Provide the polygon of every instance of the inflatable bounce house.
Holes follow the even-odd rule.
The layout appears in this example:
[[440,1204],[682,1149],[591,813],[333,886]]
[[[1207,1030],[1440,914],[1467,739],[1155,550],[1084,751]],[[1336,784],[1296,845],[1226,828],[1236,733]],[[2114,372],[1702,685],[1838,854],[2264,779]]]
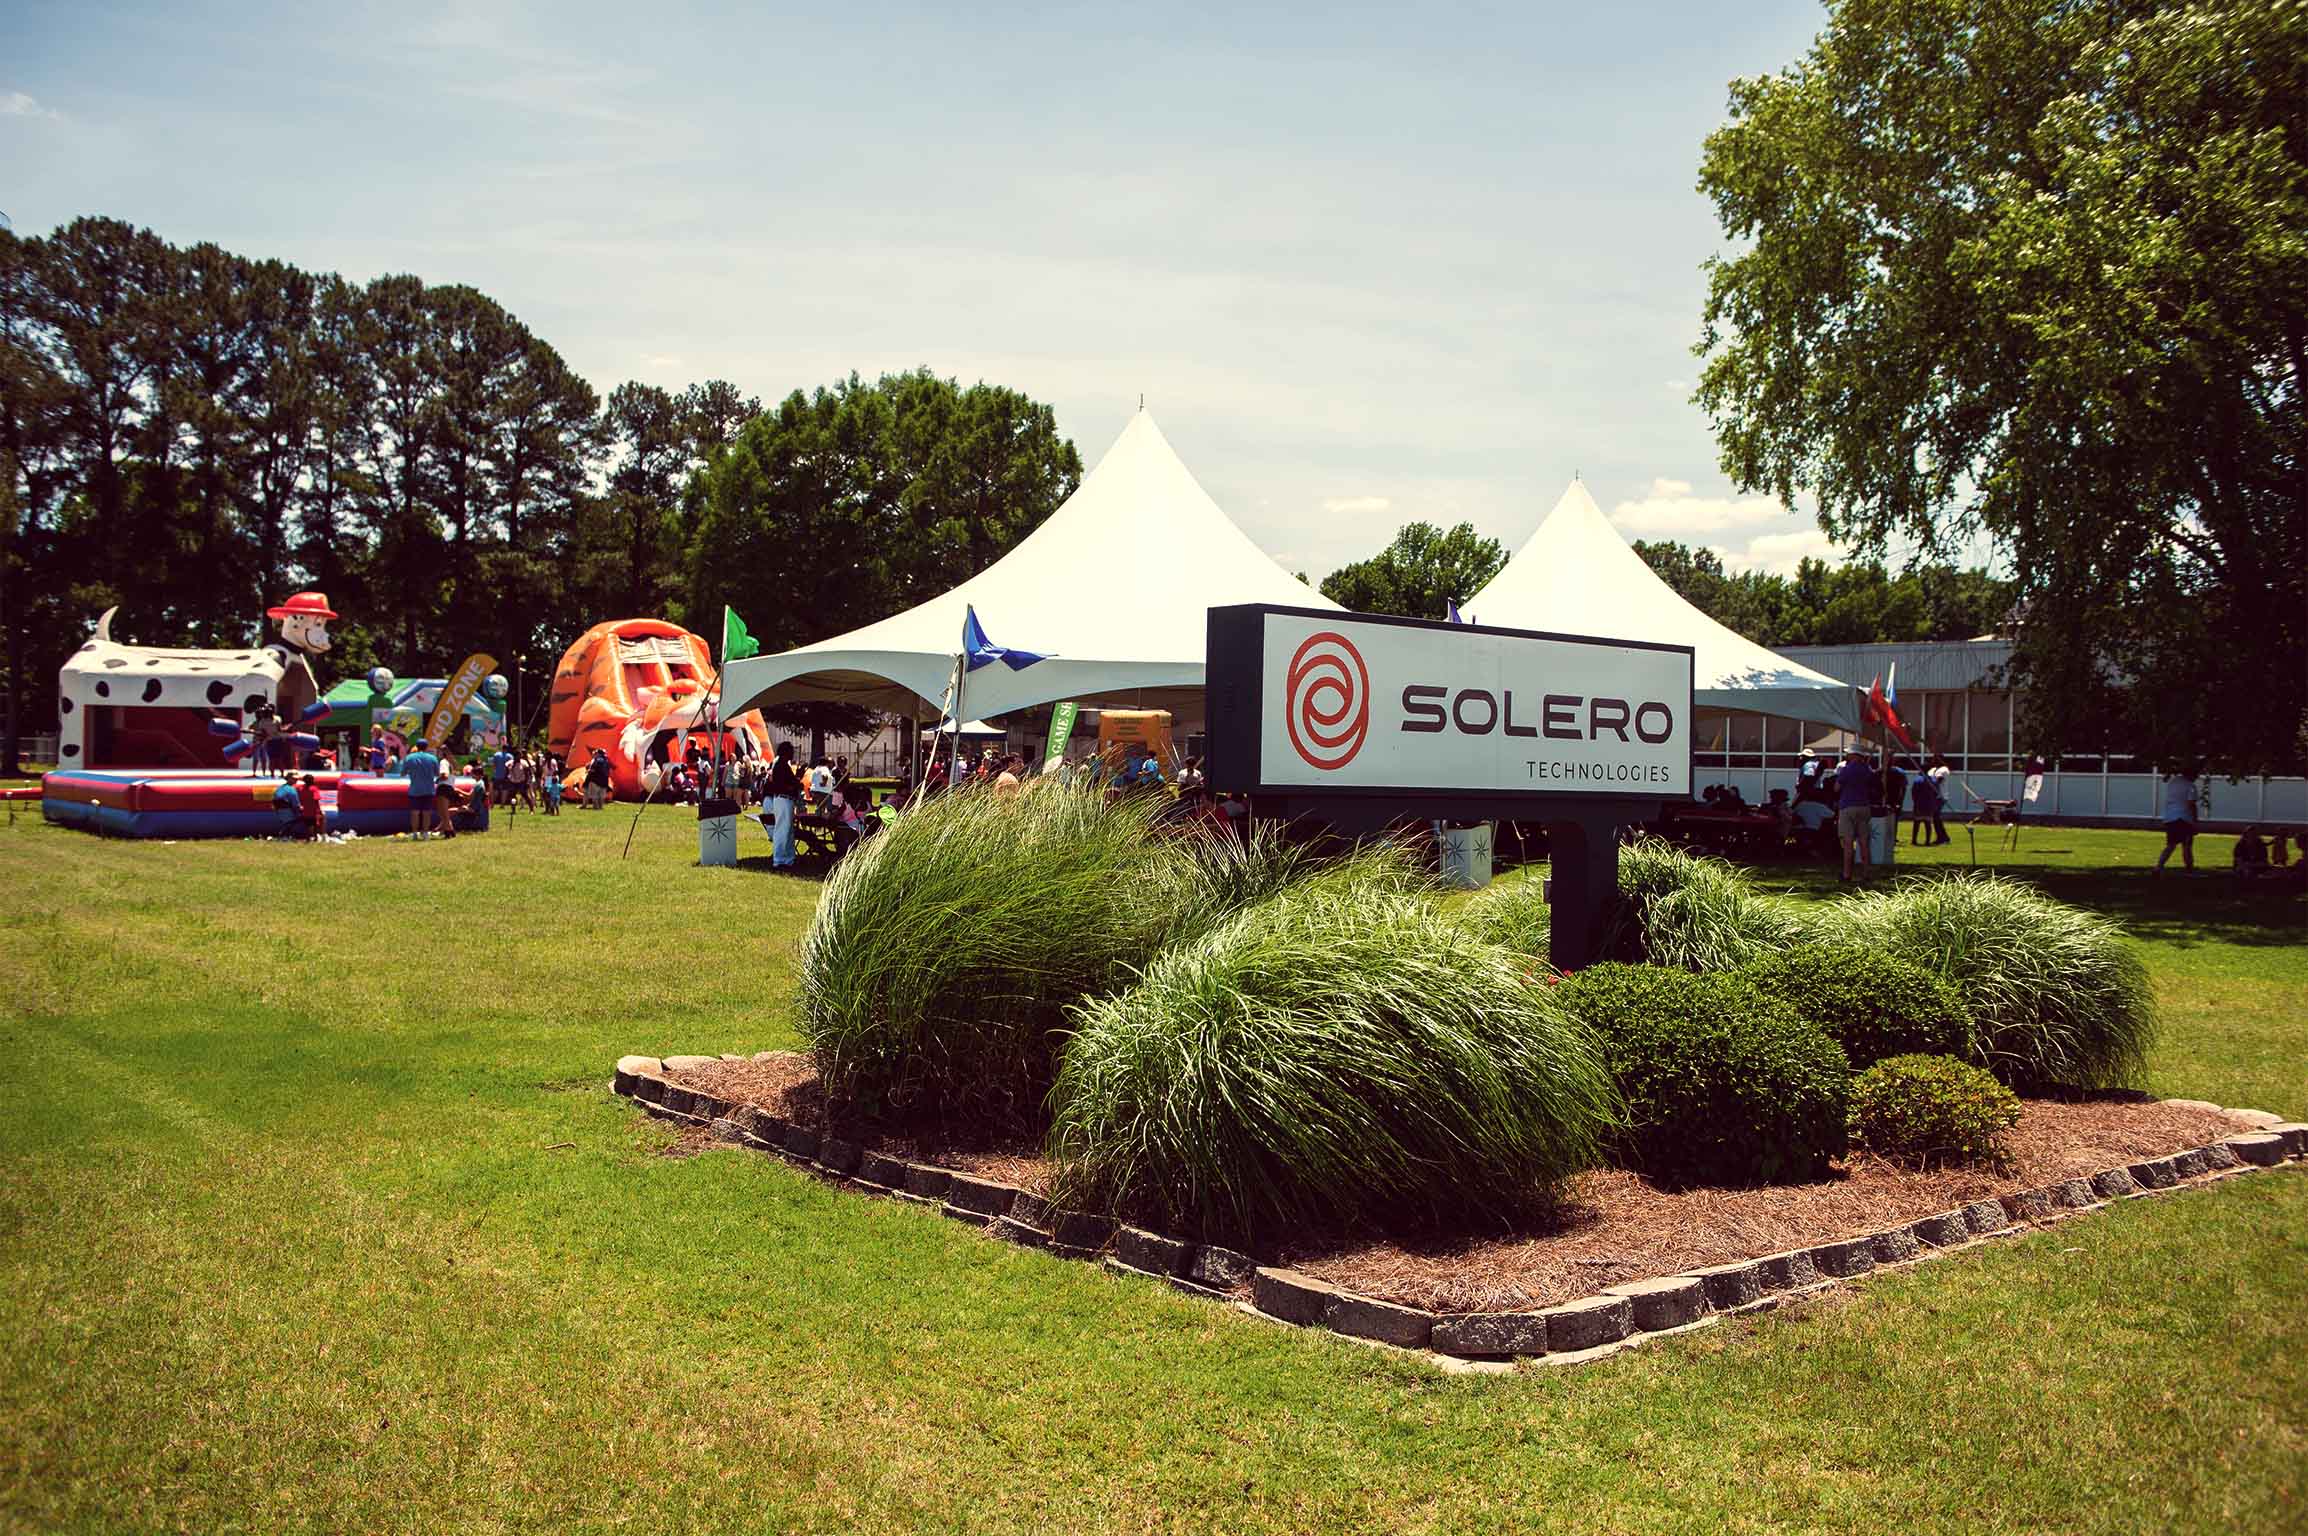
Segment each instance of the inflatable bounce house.
[[[381,667],[364,679],[349,679],[338,683],[324,696],[330,710],[321,722],[323,736],[338,744],[341,759],[348,762],[369,744],[371,726],[383,728],[389,748],[397,755],[406,751],[408,742],[420,735],[449,681],[441,678],[398,679]],[[465,729],[461,738],[452,732],[451,741],[461,741],[466,751],[480,753],[492,751],[505,740],[507,725],[504,703],[478,689],[463,707],[460,716]]]
[[594,625],[563,655],[553,681],[549,727],[550,748],[565,760],[569,790],[580,792],[586,765],[596,747],[605,752],[612,767],[612,792],[621,799],[645,799],[644,770],[664,757],[681,731],[703,739],[717,755],[768,756],[771,749],[769,730],[757,712],[749,711],[714,728],[705,708],[716,689],[717,675],[705,639],[660,619],[623,619]]
[[[282,632],[270,645],[238,650],[184,650],[135,647],[112,639],[110,608],[60,672],[60,768],[42,778],[42,814],[46,820],[124,836],[171,838],[270,836],[280,827],[271,801],[278,777],[320,746],[313,728],[331,712],[319,692],[309,659],[331,649],[326,624],[337,617],[320,592],[301,592],[266,612]],[[408,830],[410,805],[404,779],[315,769],[327,830],[378,834]],[[475,795],[474,809],[458,817],[460,829],[486,827],[486,797]],[[461,796],[473,788],[470,779],[457,781]]]

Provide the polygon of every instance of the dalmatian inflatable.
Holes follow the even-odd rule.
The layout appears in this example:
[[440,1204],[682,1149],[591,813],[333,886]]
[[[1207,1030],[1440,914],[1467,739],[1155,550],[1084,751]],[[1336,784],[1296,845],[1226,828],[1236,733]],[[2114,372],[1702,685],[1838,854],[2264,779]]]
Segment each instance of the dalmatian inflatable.
[[303,592],[267,612],[283,626],[280,640],[271,645],[233,650],[164,649],[134,646],[114,640],[110,632],[116,609],[105,610],[84,645],[67,660],[59,674],[60,766],[66,768],[123,767],[209,767],[238,761],[254,744],[245,726],[269,705],[284,731],[326,712],[308,658],[330,648],[326,622],[335,618],[321,593]]

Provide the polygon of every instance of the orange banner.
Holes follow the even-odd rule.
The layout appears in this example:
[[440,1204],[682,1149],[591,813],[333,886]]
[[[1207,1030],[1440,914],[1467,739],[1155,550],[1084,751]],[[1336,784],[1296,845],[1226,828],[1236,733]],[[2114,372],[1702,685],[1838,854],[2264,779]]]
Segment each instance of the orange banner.
[[438,701],[424,728],[423,739],[428,748],[437,750],[445,741],[474,694],[495,666],[494,657],[477,652],[466,659],[444,686]]

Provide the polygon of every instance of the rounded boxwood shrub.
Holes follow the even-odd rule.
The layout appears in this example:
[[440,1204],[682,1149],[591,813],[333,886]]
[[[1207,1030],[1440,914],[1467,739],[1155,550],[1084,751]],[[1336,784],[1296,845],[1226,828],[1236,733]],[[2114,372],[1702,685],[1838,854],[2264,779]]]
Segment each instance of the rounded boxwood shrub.
[[1907,1054],[1881,1060],[1854,1078],[1851,1094],[1851,1133],[1863,1146],[1883,1157],[1924,1167],[1955,1163],[1994,1163],[2003,1160],[1998,1138],[2020,1118],[2020,1100],[1985,1070],[1943,1055]]
[[1904,880],[1892,891],[1861,894],[1821,905],[1809,922],[1815,934],[1898,957],[1955,985],[1977,1021],[1970,1058],[2013,1086],[2101,1089],[2137,1086],[2157,1030],[2154,996],[2143,964],[2114,924],[2043,895],[2025,884],[1991,875],[1962,873]]
[[1595,1033],[1626,1104],[1627,1125],[1619,1149],[1627,1164],[1668,1183],[1788,1181],[1818,1176],[1846,1148],[1850,1065],[1837,1043],[1737,973],[1696,974],[1666,967],[1611,963],[1585,969],[1556,988],[1556,998]]
[[1591,1163],[1616,1118],[1616,1097],[1594,1041],[1557,1003],[1551,981],[1518,955],[1477,939],[1423,899],[1346,871],[1304,881],[1155,956],[1128,991],[1079,1006],[1054,1093],[1050,1147],[1061,1201],[1135,1213],[1172,1229],[1252,1240],[1283,1230],[1366,1224],[1405,1229],[1510,1217],[1545,1204],[1552,1180]]
[[1748,964],[1741,972],[1767,996],[1778,999],[1839,1042],[1854,1069],[1864,1067],[1888,1057],[1907,1054],[1964,1055],[1971,1045],[1972,1016],[1957,990],[1944,980],[1896,958],[1849,944],[1808,945]]

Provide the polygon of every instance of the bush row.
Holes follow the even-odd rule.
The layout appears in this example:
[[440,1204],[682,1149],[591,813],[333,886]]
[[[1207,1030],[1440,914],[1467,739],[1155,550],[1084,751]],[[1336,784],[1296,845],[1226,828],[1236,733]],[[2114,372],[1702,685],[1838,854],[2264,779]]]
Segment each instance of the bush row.
[[2002,881],[1942,880],[1830,904],[1812,915],[1754,891],[1740,871],[1646,840],[1623,850],[1611,962],[1563,982],[1545,966],[1546,914],[1532,881],[1505,881],[1451,917],[1403,850],[1386,844],[1323,860],[1263,829],[1246,843],[1158,832],[1144,806],[1041,784],[1014,798],[950,795],[917,807],[851,855],[829,882],[803,949],[802,1022],[831,1093],[871,1114],[1046,1129],[1065,1197],[1209,1234],[1251,1239],[1279,1227],[1452,1224],[1513,1217],[1547,1201],[1558,1179],[1604,1155],[1670,1182],[1814,1177],[1856,1135],[1886,1156],[1938,1156],[1991,1143],[1996,1102],[1916,1059],[1978,1061],[2013,1083],[2103,1086],[2136,1070],[2152,1023],[2137,965],[2108,926]]

